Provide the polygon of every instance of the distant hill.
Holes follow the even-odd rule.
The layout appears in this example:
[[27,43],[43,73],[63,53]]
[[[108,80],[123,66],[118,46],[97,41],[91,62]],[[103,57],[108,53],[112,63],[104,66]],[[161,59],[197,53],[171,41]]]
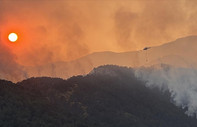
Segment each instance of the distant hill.
[[31,78],[15,84],[11,82],[3,80],[0,80],[0,127],[11,127],[15,126],[24,127],[99,127],[197,127],[197,120],[192,117],[188,117],[183,109],[176,106],[172,103],[169,91],[162,92],[156,88],[148,88],[145,86],[145,82],[141,81],[135,77],[134,70],[130,68],[109,65],[107,66],[101,66],[91,71],[88,75],[82,76],[75,76],[66,80],[58,78],[41,77],[39,78]]
[[106,64],[115,65],[133,67],[147,66],[151,66],[157,64],[166,64],[181,67],[197,67],[197,59],[195,58],[195,54],[197,54],[197,36],[188,36],[190,37],[181,38],[171,42],[165,44],[160,46],[153,47],[149,48],[151,49],[131,52],[124,52],[120,53],[108,52],[101,52],[93,53],[91,54],[70,62],[60,62],[52,63],[47,65],[31,67],[24,67],[25,72],[27,72],[27,77],[38,76],[60,77],[65,79],[74,75],[81,75],[89,73],[94,67],[97,67],[101,65],[108,65]]

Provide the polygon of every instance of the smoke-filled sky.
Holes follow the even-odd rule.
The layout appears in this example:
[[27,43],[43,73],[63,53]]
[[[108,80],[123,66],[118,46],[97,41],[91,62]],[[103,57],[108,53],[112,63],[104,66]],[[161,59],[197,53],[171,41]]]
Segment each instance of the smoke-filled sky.
[[[0,50],[0,54],[0,60],[7,59],[25,65],[39,65],[57,61],[67,61],[75,59],[93,52],[108,50],[118,52],[139,50],[147,46],[156,46],[177,39],[177,38],[197,34],[197,29],[196,25],[197,19],[197,0],[0,0]],[[7,38],[8,32],[15,32],[19,35],[19,39],[15,44],[8,42]]]

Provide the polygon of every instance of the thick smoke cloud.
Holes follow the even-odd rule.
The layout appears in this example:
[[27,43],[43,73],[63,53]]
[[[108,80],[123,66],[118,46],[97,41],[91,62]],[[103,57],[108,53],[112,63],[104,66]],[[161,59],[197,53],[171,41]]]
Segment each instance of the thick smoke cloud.
[[141,68],[136,70],[135,73],[136,77],[144,81],[146,81],[146,86],[149,87],[154,88],[152,87],[157,87],[164,91],[167,90],[169,90],[174,103],[178,106],[183,107],[181,108],[187,109],[186,114],[189,114],[187,115],[192,116],[197,114],[197,99],[196,101],[197,95],[197,70],[193,68],[178,68],[165,65],[160,65],[162,66],[155,66],[151,68]]
[[[3,79],[10,80],[15,82],[23,79],[28,77],[27,73],[23,70],[23,67],[18,65],[15,60],[16,58],[16,56],[12,54],[12,52],[8,49],[7,48],[4,44],[3,46],[0,42],[0,52],[1,50],[0,57],[0,78]],[[1,39],[0,41],[1,43]]]
[[76,10],[71,8],[72,6],[66,1],[61,1],[57,2],[53,1],[27,1],[23,0],[17,1],[13,0],[7,1],[8,0],[3,0],[0,5],[1,11],[1,20],[0,25],[4,27],[0,29],[2,33],[11,27],[17,29],[13,32],[20,32],[22,36],[19,36],[19,40],[21,37],[20,46],[15,49],[11,49],[17,57],[17,62],[24,65],[40,65],[52,62],[59,61],[68,61],[74,58],[77,58],[88,53],[89,52],[88,47],[84,42],[84,25],[87,19],[81,19],[82,16],[78,17],[81,10]]
[[132,49],[130,48],[136,46],[135,42],[132,42],[132,40],[131,36],[133,33],[134,28],[133,28],[136,24],[137,18],[137,14],[133,13],[129,11],[123,10],[122,8],[116,12],[115,17],[115,24],[117,36],[117,41],[119,45],[125,49]]
[[117,10],[114,17],[115,23],[115,27],[118,39],[118,44],[128,50],[132,50],[141,49],[144,47],[149,46],[159,45],[163,43],[171,41],[181,37],[190,35],[197,34],[195,23],[197,20],[196,16],[197,12],[197,8],[193,6],[197,3],[196,1],[178,0],[171,1],[165,0],[158,0],[160,1],[150,0],[152,1],[147,1],[129,2],[125,5],[123,9]]
[[197,18],[196,19],[197,9],[195,6],[196,1],[180,0],[171,1],[157,0],[146,1],[142,0],[136,1],[125,0],[121,1],[117,0],[95,1],[88,0],[84,1],[76,0],[77,1],[65,0],[44,0],[40,1],[36,0],[0,0],[0,25],[4,27],[0,28],[1,33],[12,27],[17,27],[17,30],[21,32],[21,44],[15,49],[11,49],[16,56],[16,61],[21,64],[26,65],[40,65],[57,61],[69,61],[80,57],[92,52],[99,51],[105,51],[107,50],[119,52],[119,51],[138,50],[144,47],[149,46],[159,45],[163,43],[171,41],[184,36],[197,34],[196,24]]

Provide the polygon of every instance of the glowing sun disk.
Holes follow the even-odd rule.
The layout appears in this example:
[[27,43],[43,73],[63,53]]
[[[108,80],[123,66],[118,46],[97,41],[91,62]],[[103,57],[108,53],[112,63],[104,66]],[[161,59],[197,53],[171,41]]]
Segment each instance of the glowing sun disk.
[[17,41],[18,37],[19,36],[15,33],[10,33],[8,36],[9,41],[13,42]]

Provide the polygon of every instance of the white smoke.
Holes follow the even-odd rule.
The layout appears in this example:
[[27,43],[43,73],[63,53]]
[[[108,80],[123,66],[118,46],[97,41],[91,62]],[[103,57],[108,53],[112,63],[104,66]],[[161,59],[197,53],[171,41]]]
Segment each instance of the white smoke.
[[187,109],[187,111],[185,113],[190,116],[193,116],[197,114],[197,70],[193,68],[178,68],[170,66],[164,65],[159,65],[161,66],[157,66],[150,68],[142,68],[136,69],[135,73],[136,77],[146,82],[146,86],[149,87],[157,87],[161,89],[162,90],[166,90],[168,89],[171,94],[172,99],[175,104],[175,105],[180,106],[185,109]]

